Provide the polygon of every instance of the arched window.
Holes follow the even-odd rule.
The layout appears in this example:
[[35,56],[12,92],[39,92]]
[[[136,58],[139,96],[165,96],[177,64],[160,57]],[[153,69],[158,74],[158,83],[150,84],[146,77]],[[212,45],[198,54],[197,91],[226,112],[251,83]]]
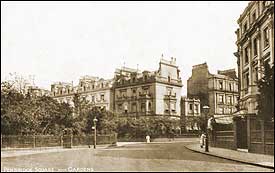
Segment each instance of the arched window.
[[148,107],[148,111],[151,111],[151,106],[152,108],[151,102],[149,102]]

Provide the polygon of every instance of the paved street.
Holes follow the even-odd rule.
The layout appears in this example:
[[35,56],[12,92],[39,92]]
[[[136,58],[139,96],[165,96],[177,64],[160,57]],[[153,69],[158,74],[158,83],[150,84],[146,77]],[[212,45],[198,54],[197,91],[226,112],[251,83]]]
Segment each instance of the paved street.
[[197,153],[191,151],[183,147],[191,142],[177,142],[175,143],[162,143],[140,144],[132,144],[114,148],[98,149],[97,150],[85,148],[80,149],[68,150],[58,152],[42,153],[15,157],[1,158],[1,171],[14,171],[14,168],[24,171],[268,171],[273,172],[273,170],[239,163]]

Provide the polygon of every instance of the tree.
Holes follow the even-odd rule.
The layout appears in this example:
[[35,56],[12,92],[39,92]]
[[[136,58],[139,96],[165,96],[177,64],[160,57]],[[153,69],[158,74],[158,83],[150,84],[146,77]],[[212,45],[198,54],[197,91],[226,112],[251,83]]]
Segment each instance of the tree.
[[258,104],[257,109],[258,109],[258,113],[262,119],[267,120],[267,121],[273,119],[274,121],[274,65],[270,66],[268,62],[266,61],[264,64],[263,73],[263,77],[257,82],[259,90],[258,89],[259,93],[257,96],[257,100]]
[[17,135],[40,134],[60,134],[64,128],[71,127],[73,122],[72,115],[72,109],[69,104],[63,103],[59,103],[52,98],[47,96],[37,97],[32,97],[28,94],[24,95],[14,88],[11,83],[7,82],[2,82],[1,85],[1,133],[7,135]]

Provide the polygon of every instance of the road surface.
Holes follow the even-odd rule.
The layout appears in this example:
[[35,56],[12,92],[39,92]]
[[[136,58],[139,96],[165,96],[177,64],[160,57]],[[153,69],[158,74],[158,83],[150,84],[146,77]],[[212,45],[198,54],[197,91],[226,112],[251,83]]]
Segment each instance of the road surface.
[[175,143],[166,143],[134,144],[118,147],[101,149],[85,148],[75,150],[71,150],[47,153],[44,153],[6,158],[1,158],[1,171],[52,171],[73,172],[81,171],[85,172],[100,171],[181,171],[218,171],[229,172],[251,171],[255,172],[268,171],[273,172],[273,170],[240,163],[198,153],[191,151],[183,147],[191,142],[177,142]]

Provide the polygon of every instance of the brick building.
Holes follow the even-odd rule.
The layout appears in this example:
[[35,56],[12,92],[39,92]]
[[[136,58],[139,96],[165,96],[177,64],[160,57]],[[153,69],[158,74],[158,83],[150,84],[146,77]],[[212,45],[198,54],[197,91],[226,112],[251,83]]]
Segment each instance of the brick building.
[[238,80],[234,69],[231,69],[222,71],[218,70],[218,74],[212,74],[209,72],[207,64],[203,62],[203,64],[194,65],[192,69],[192,76],[188,79],[187,84],[187,98],[195,98],[200,99],[201,110],[204,105],[208,105],[210,107],[209,114],[218,117],[226,116],[230,115],[236,111],[236,106],[238,102]]

